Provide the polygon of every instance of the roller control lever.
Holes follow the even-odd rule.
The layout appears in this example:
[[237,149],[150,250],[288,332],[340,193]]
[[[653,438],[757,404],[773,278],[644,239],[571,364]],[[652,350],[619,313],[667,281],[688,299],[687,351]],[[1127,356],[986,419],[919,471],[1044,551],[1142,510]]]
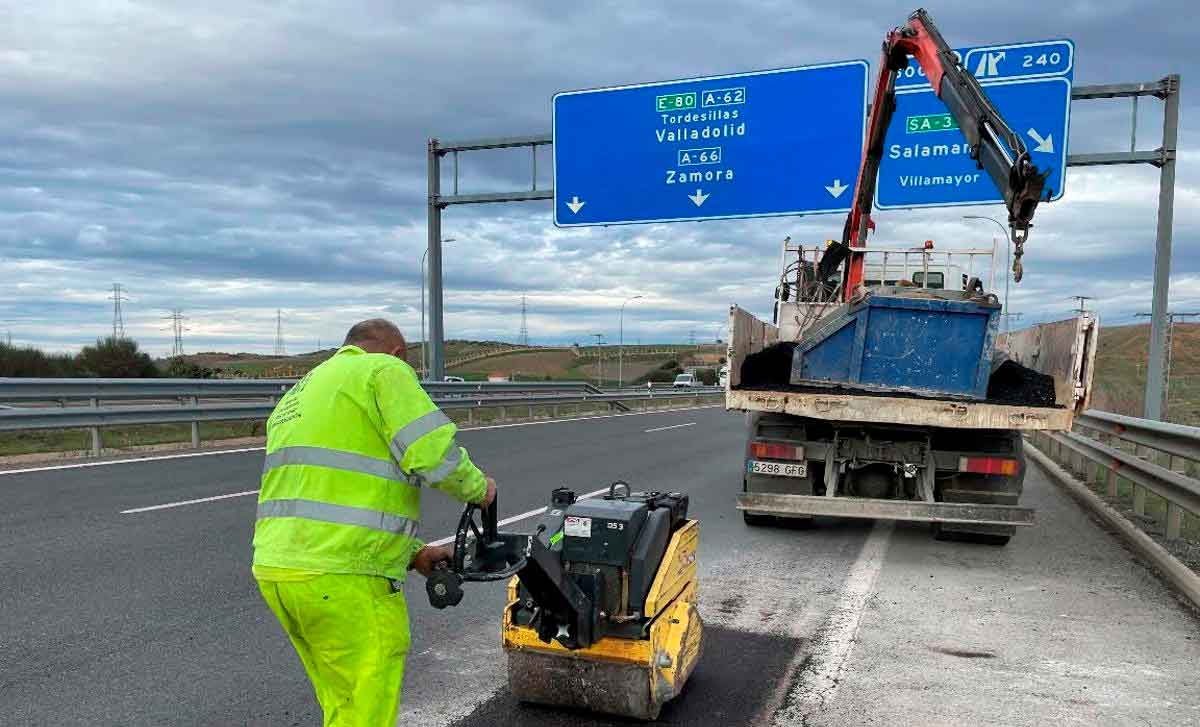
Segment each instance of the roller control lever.
[[439,563],[426,581],[426,591],[432,606],[439,609],[458,605],[463,596],[462,583],[507,580],[525,567],[529,536],[498,532],[497,522],[498,498],[486,507],[475,504],[466,504],[455,532],[453,552],[450,562]]

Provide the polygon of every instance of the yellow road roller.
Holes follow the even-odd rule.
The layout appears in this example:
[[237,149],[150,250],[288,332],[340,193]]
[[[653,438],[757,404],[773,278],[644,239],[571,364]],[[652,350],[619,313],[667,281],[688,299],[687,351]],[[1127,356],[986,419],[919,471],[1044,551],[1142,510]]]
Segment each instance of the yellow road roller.
[[615,482],[604,497],[580,500],[566,487],[553,490],[549,506],[529,534],[498,532],[495,503],[488,509],[468,506],[459,522],[452,562],[437,570],[426,584],[431,603],[438,608],[456,604],[462,599],[462,582],[508,580],[507,600],[502,619],[502,645],[508,659],[508,686],[518,701],[591,711],[653,721],[666,703],[679,695],[701,656],[704,627],[696,607],[699,522],[687,518],[688,496],[674,492],[633,492],[625,482]]

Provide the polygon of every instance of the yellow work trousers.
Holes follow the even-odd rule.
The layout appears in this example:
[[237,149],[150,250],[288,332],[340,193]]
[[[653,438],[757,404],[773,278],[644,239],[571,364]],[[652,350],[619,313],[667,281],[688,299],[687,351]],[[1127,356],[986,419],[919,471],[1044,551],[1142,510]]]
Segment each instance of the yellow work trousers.
[[324,574],[306,580],[296,581],[258,580],[260,590],[289,637],[306,670],[324,714],[323,727],[395,727],[400,699],[405,659],[410,643],[409,621],[403,591],[393,592],[387,578],[361,575]]

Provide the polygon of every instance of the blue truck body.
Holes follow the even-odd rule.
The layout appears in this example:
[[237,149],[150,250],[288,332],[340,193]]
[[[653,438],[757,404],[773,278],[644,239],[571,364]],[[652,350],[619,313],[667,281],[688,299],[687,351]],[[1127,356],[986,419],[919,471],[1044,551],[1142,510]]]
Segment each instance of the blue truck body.
[[806,334],[794,351],[791,384],[839,384],[851,388],[900,392],[936,397],[950,397],[985,400],[1001,306],[991,296],[971,297],[952,291],[906,291],[902,289],[887,289],[850,303],[826,317],[816,329]]

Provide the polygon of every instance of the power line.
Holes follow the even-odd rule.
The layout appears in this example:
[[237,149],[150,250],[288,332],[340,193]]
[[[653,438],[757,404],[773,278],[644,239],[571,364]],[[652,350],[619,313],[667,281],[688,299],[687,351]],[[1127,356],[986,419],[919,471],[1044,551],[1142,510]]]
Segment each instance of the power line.
[[110,297],[113,301],[113,307],[112,334],[114,339],[124,339],[126,336],[121,302],[129,299],[123,296],[122,284],[118,283],[114,283],[112,287],[112,294]]
[[278,356],[282,356],[286,355],[285,347],[282,330],[282,320],[281,309],[277,309],[277,315],[275,336],[274,345],[274,355]]
[[173,345],[171,357],[179,357],[184,355],[182,336],[183,332],[188,329],[184,327],[183,323],[186,319],[181,309],[173,309],[169,315],[164,318],[172,322]]
[[523,294],[521,298],[521,325],[518,338],[520,345],[525,346],[529,346],[527,319],[527,303],[526,296]]

